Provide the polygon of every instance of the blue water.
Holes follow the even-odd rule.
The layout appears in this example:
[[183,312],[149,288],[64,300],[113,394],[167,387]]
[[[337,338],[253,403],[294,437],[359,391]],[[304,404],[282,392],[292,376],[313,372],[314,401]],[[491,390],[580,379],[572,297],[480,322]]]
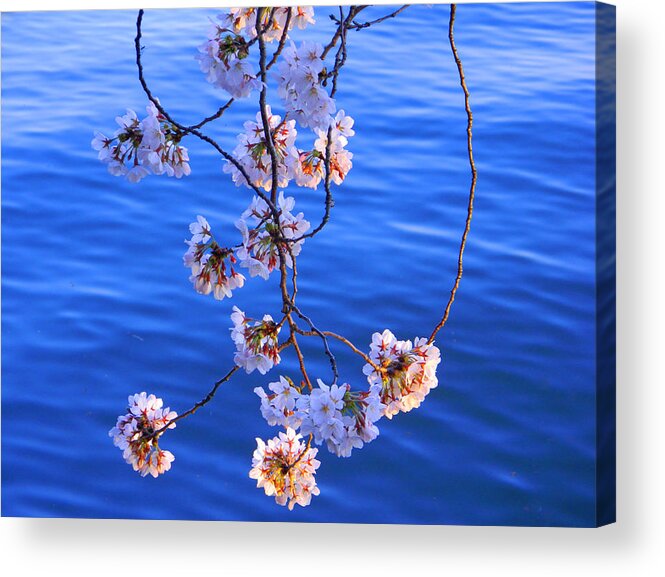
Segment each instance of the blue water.
[[[181,181],[151,176],[137,186],[109,175],[89,145],[94,130],[112,133],[115,117],[129,107],[143,113],[146,101],[138,82],[134,60],[135,11],[4,13],[2,17],[2,514],[8,516],[593,526],[595,501],[594,342],[594,8],[592,3],[460,5],[455,36],[472,96],[478,188],[461,286],[449,321],[436,342],[443,352],[438,385],[419,410],[380,422],[381,437],[346,460],[323,451],[317,479],[322,494],[308,507],[289,512],[264,495],[247,476],[256,435],[267,439],[276,432],[262,420],[252,388],[298,370],[292,352],[269,376],[238,374],[209,405],[163,438],[162,445],[177,456],[172,470],[157,480],[133,473],[107,435],[131,393],[147,390],[161,396],[175,411],[186,411],[231,366],[233,345],[227,333],[233,303],[251,315],[280,314],[276,280],[254,279],[223,303],[194,293],[181,260],[189,221],[204,213],[219,234],[236,237],[233,222],[251,199],[221,172],[222,161],[207,144],[188,138],[193,175]],[[389,328],[401,339],[428,335],[442,314],[456,270],[457,250],[465,218],[469,182],[463,98],[447,39],[448,6],[413,6],[395,19],[349,35],[349,59],[341,75],[337,103],[356,119],[353,171],[338,190],[329,227],[305,245],[299,261],[300,304],[320,327],[341,333],[366,350],[373,332]],[[216,109],[224,95],[206,83],[193,57],[215,10],[150,11],[144,17],[145,69],[152,90],[177,119],[191,124]],[[254,98],[235,106],[208,131],[230,151],[243,122],[255,114]],[[298,206],[313,223],[322,215],[322,191],[292,189]],[[344,348],[335,346],[343,380],[362,385],[361,360]],[[310,374],[329,379],[329,366],[316,339],[303,342]],[[293,33],[295,39],[325,40],[334,31],[325,8],[318,7],[318,27]],[[365,11],[369,20],[387,12],[380,7]]]

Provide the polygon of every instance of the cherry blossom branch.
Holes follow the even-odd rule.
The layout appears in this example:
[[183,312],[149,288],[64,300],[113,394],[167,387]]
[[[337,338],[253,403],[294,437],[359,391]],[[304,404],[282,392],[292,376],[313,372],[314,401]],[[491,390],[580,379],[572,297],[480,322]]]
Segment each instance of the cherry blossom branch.
[[[342,24],[332,13],[329,16],[331,20],[338,24],[338,29],[324,49],[321,58],[324,59],[332,48],[336,45],[342,34]],[[351,6],[350,8],[349,15],[353,18],[368,6]]]
[[324,168],[325,172],[324,181],[325,196],[324,205],[325,207],[322,219],[318,226],[311,231],[298,237],[290,239],[283,239],[288,243],[295,243],[305,239],[313,237],[323,230],[329,221],[331,210],[334,205],[334,201],[330,184],[332,175],[331,170],[331,151],[332,127],[329,127],[328,129],[324,163]]
[[330,95],[333,99],[337,90],[337,82],[340,70],[344,66],[347,57],[346,42],[346,33],[348,29],[348,25],[351,20],[353,12],[350,8],[346,19],[343,19],[343,10],[341,6],[340,7],[341,36],[340,45],[335,57],[335,63],[332,71],[328,76],[332,75],[332,87]]
[[[340,5],[340,15],[339,19],[330,14],[330,18],[338,24],[337,31],[322,53],[322,60],[335,45],[341,39],[339,48],[336,54],[334,68],[326,74],[322,85],[326,85],[328,78],[332,77],[333,83],[330,96],[334,97],[337,90],[337,81],[340,70],[346,62],[347,57],[346,40],[346,31],[350,28],[352,19],[368,6],[351,6],[346,18],[343,17],[343,11]],[[329,223],[331,209],[335,205],[330,185],[331,175],[331,129],[328,129],[327,142],[324,164],[325,172],[324,184],[326,193],[325,200],[325,210],[320,224],[310,232],[293,239],[287,241],[293,243],[304,239],[313,237],[321,231]],[[409,6],[404,6],[392,14],[367,24],[365,27],[396,16]]]
[[245,169],[232,155],[228,153],[213,139],[201,132],[195,127],[187,127],[177,122],[164,108],[156,97],[152,93],[145,80],[142,62],[142,50],[140,42],[142,37],[142,29],[141,31],[144,10],[140,9],[138,13],[136,24],[135,50],[136,54],[136,63],[138,71],[139,80],[143,90],[148,98],[155,106],[162,116],[176,128],[184,134],[192,134],[214,147],[222,156],[236,167],[246,180],[248,184],[257,195],[265,201],[276,219],[278,214],[275,206],[271,199],[258,187],[252,183],[250,176]]
[[428,340],[428,345],[433,342],[438,332],[446,323],[460,283],[463,272],[463,255],[471,223],[477,178],[477,172],[474,161],[472,145],[472,134],[473,118],[470,106],[470,94],[466,84],[462,63],[455,44],[454,35],[454,26],[456,11],[456,4],[452,4],[450,9],[449,32],[449,40],[452,52],[458,69],[460,84],[463,90],[465,99],[465,108],[467,115],[467,145],[469,162],[471,173],[471,180],[466,221],[459,250],[457,273],[450,296],[441,320],[434,329]]
[[[294,347],[302,375],[308,388],[312,391],[312,385],[305,366],[304,358],[297,341],[294,322],[291,315],[297,290],[296,279],[296,266],[295,257],[290,247],[279,240],[284,237],[278,216],[276,216],[274,222],[278,230],[275,241],[277,247],[280,264],[280,286],[283,303],[283,309],[290,327],[291,334],[290,339]],[[274,131],[270,131],[270,122],[268,116],[267,93],[267,75],[268,65],[266,61],[266,50],[264,34],[269,25],[259,30],[259,23],[262,19],[266,8],[259,8],[257,16],[257,31],[259,50],[260,77],[263,84],[259,97],[260,113],[263,125],[265,139],[271,162],[272,179],[271,188],[271,202],[276,203],[279,178],[278,169],[278,157],[274,142]],[[293,272],[293,295],[289,296],[286,281],[287,277],[285,247],[289,250]],[[285,41],[286,33],[291,17],[291,9],[289,9],[281,44]],[[275,61],[283,46],[277,49],[271,62]]]
[[198,123],[190,126],[185,126],[175,122],[171,116],[160,105],[158,99],[154,98],[151,93],[144,78],[142,62],[141,63],[142,48],[140,44],[142,33],[141,29],[144,12],[141,8],[138,13],[136,26],[137,32],[135,39],[136,61],[139,74],[139,79],[144,92],[166,119],[184,133],[192,133],[196,135],[194,131],[200,128],[206,124],[221,117],[236,99],[231,98],[213,114],[205,118]]
[[[311,59],[312,67],[303,84],[304,107],[296,107],[300,81],[293,81],[292,73],[280,76],[280,88],[288,95],[285,116],[279,124],[268,107],[268,72],[282,53],[294,17],[300,27],[313,22],[313,7],[232,9],[220,18],[226,23],[200,49],[201,70],[209,72],[208,80],[240,99],[259,88],[259,111],[256,123],[245,123],[246,132],[256,139],[248,149],[241,134],[232,156],[199,129],[223,115],[235,101],[232,97],[213,114],[188,127],[175,121],[152,94],[144,77],[141,46],[143,10],[138,11],[135,42],[139,82],[150,101],[147,118],[139,122],[133,110],[117,120],[122,130],[115,133],[119,144],[97,132],[92,144],[113,175],[124,174],[134,183],[150,172],[179,177],[190,173],[187,149],[178,145],[183,136],[191,134],[213,146],[228,163],[235,185],[245,184],[257,195],[236,225],[242,233],[243,243],[233,248],[217,245],[206,219],[199,215],[189,228],[192,235],[184,261],[191,270],[195,290],[222,300],[244,284],[245,278],[232,268],[237,262],[250,269],[250,275],[266,278],[278,267],[283,316],[277,325],[269,314],[259,322],[235,307],[231,316],[234,325],[231,336],[236,346],[235,366],[213,386],[206,396],[181,415],[162,407],[164,401],[144,392],[130,396],[127,414],[119,416],[115,427],[109,433],[129,464],[142,475],[158,476],[171,468],[173,454],[159,447],[158,439],[164,431],[211,401],[223,383],[228,382],[241,366],[249,373],[257,368],[262,375],[280,362],[280,353],[292,345],[303,377],[299,384],[285,376],[268,385],[273,395],[259,387],[254,390],[261,398],[261,412],[270,425],[281,424],[287,430],[267,443],[258,439],[249,476],[280,504],[307,506],[319,492],[314,479],[316,449],[311,449],[313,438],[319,445],[325,438],[329,451],[343,457],[377,437],[376,420],[415,408],[437,383],[435,372],[441,353],[432,343],[438,330],[446,323],[462,274],[462,255],[470,225],[476,177],[471,145],[472,118],[462,65],[454,43],[453,28],[456,5],[451,6],[449,37],[465,96],[469,155],[472,177],[468,214],[458,260],[458,274],[444,316],[427,343],[423,339],[400,341],[388,330],[373,334],[368,356],[342,335],[319,329],[295,303],[298,292],[297,242],[315,236],[327,225],[334,202],[330,182],[341,184],[351,166],[350,153],[343,148],[352,134],[353,119],[340,110],[336,117],[331,115],[341,69],[347,61],[347,30],[360,30],[399,15],[407,5],[373,21],[357,22],[354,18],[368,6],[339,7],[336,32],[323,50],[318,43],[313,51],[307,43],[290,51],[295,60]],[[324,179],[325,209],[319,225],[307,234],[300,234],[312,225],[301,214],[290,214],[296,200],[277,195],[281,180],[280,168],[284,168],[284,187],[293,177],[300,186],[315,187]],[[355,391],[346,383],[338,387],[339,369],[328,339],[339,340],[367,363],[365,370],[370,389]],[[298,339],[300,335],[320,338],[333,372],[332,384],[313,387]],[[294,144],[296,119],[319,136],[312,151],[299,151]],[[241,62],[254,42],[258,44],[260,72],[256,76],[248,62]],[[218,65],[220,57],[228,72],[243,77],[235,86]],[[300,113],[311,108],[317,113],[287,121],[289,111]],[[332,69],[326,70],[324,59],[337,46]],[[288,322],[289,336],[279,345],[279,332]],[[267,43],[280,39],[270,59],[267,54]],[[296,429],[300,427],[309,438],[304,446]],[[330,417],[336,419],[334,435],[327,429]],[[330,94],[320,88],[331,79]],[[172,147],[175,151],[159,154],[163,146]],[[319,98],[318,109],[309,100]],[[297,326],[302,319],[309,330]],[[130,169],[125,164],[133,160],[135,166]],[[287,58],[289,70],[293,59]]]

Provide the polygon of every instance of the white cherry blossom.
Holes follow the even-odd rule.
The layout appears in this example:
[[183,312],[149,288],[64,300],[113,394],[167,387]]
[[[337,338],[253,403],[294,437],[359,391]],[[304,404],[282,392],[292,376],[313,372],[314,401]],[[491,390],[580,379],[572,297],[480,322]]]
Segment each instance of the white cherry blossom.
[[[242,214],[236,225],[242,236],[242,245],[236,252],[241,266],[249,269],[250,277],[259,276],[267,280],[269,275],[279,264],[279,251],[281,246],[287,268],[293,266],[293,258],[300,254],[305,239],[294,242],[276,242],[272,234],[276,232],[273,214],[265,201],[259,197],[254,197],[251,204]],[[295,204],[293,197],[286,197],[280,192],[276,206],[279,219],[279,224],[283,238],[296,240],[308,231],[311,225],[304,217],[303,212],[292,214]]]
[[437,367],[440,362],[440,350],[424,338],[417,338],[413,341],[398,341],[391,331],[386,329],[383,333],[373,333],[369,357],[382,369],[378,372],[371,364],[366,364],[363,371],[372,387],[378,387],[381,401],[385,406],[384,413],[389,419],[399,412],[407,412],[419,406],[431,389],[437,387],[438,381],[436,374]]
[[267,496],[274,496],[277,503],[282,506],[287,505],[291,511],[296,504],[304,507],[310,504],[312,495],[318,495],[320,491],[316,484],[315,474],[321,463],[316,458],[318,450],[310,447],[302,441],[302,436],[289,427],[285,432],[280,432],[278,436],[265,442],[257,437],[257,449],[253,452],[252,466],[248,477],[257,480],[257,488],[263,488]]
[[189,228],[193,238],[184,242],[189,246],[183,257],[183,265],[191,269],[190,280],[198,293],[205,295],[212,294],[217,301],[232,297],[232,291],[244,286],[245,278],[242,274],[235,270],[236,258],[233,248],[226,248],[219,245],[212,235],[211,228],[208,222],[204,217],[199,215],[196,222],[191,223]]
[[262,415],[269,425],[276,426],[290,427],[296,429],[300,426],[302,421],[301,414],[297,406],[299,400],[302,396],[301,392],[293,383],[290,379],[280,376],[279,381],[269,383],[268,387],[271,393],[267,393],[262,387],[256,387],[254,390],[261,400],[261,411]]
[[[257,112],[256,121],[248,121],[244,123],[244,132],[240,133],[237,138],[238,143],[233,152],[234,158],[242,167],[249,178],[252,185],[263,188],[269,192],[272,188],[272,161],[266,140],[261,113]],[[283,189],[295,176],[295,168],[298,158],[298,152],[295,146],[296,135],[295,120],[283,120],[280,116],[272,114],[269,105],[266,112],[277,158],[278,178],[277,185]],[[224,166],[224,172],[230,173],[236,186],[249,186],[246,178],[238,167],[230,160]]]
[[174,459],[173,454],[160,448],[158,444],[159,437],[163,434],[162,430],[175,428],[176,424],[171,421],[177,417],[177,413],[163,406],[163,400],[143,392],[129,396],[127,412],[118,417],[116,425],[109,432],[109,436],[113,438],[114,445],[122,450],[125,461],[129,464],[142,476],[151,475],[155,477],[169,470]]
[[313,129],[327,129],[331,120],[331,116],[336,110],[335,102],[321,85],[320,74],[324,68],[324,63],[322,59],[323,48],[319,43],[302,42],[298,49],[292,41],[290,46],[284,49],[282,62],[279,66],[277,75],[279,96],[283,99],[287,112],[295,118],[301,126]]
[[109,173],[115,176],[125,176],[129,182],[135,183],[140,181],[151,173],[157,175],[164,174],[178,178],[191,174],[187,149],[179,144],[183,134],[161,115],[154,103],[150,102],[146,108],[147,116],[140,121],[134,111],[129,109],[125,115],[117,117],[116,121],[120,128],[115,132],[113,138],[96,131],[91,144],[92,148],[98,151],[98,158],[107,165]]
[[234,361],[237,365],[245,369],[248,374],[257,369],[261,374],[265,374],[279,363],[281,359],[279,354],[278,337],[281,327],[275,323],[270,315],[264,315],[262,321],[256,321],[247,317],[238,307],[234,306],[231,318],[235,326],[231,329],[231,336],[236,346]]

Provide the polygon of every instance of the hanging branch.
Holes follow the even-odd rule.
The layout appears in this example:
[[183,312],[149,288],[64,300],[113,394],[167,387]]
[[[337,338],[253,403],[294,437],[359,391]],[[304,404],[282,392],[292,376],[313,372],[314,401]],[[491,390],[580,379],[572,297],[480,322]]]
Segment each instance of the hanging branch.
[[[355,17],[368,6],[339,7],[339,17],[330,17],[338,25],[328,45],[306,55],[318,64],[319,75],[310,72],[305,84],[319,100],[318,108],[305,105],[323,116],[294,107],[295,112],[311,115],[298,120],[320,138],[311,152],[300,152],[295,146],[295,120],[284,119],[272,129],[268,101],[268,72],[283,53],[295,8],[266,8],[234,9],[225,16],[227,24],[205,46],[211,50],[201,57],[201,68],[219,74],[241,74],[242,90],[228,86],[226,75],[214,83],[241,98],[260,87],[257,124],[247,122],[245,140],[241,134],[233,156],[199,129],[222,116],[236,100],[231,98],[214,113],[189,127],[175,121],[150,91],[144,75],[141,46],[143,10],[139,11],[136,23],[135,52],[140,84],[155,109],[148,107],[148,118],[140,122],[132,111],[117,121],[122,127],[111,140],[97,133],[93,145],[114,174],[123,173],[134,183],[144,177],[148,167],[157,175],[166,171],[178,177],[189,174],[187,149],[178,146],[181,138],[189,133],[211,145],[234,167],[233,180],[239,185],[238,175],[265,204],[266,210],[255,198],[237,226],[243,234],[243,242],[233,248],[219,245],[203,215],[190,225],[192,235],[184,261],[191,270],[195,290],[209,295],[215,282],[214,297],[220,301],[244,283],[244,277],[233,270],[238,261],[254,276],[266,277],[278,268],[283,318],[277,323],[266,314],[260,322],[234,307],[232,336],[237,348],[235,365],[194,407],[179,415],[162,408],[162,400],[142,393],[130,397],[127,415],[121,415],[110,433],[125,458],[139,473],[156,476],[169,470],[174,455],[159,448],[158,438],[171,425],[191,415],[213,399],[222,384],[230,380],[239,367],[264,373],[280,362],[280,353],[292,345],[303,377],[298,386],[289,378],[270,383],[271,395],[258,387],[262,413],[270,425],[281,424],[287,430],[266,444],[260,440],[249,475],[281,504],[308,506],[311,496],[319,494],[314,479],[316,450],[311,448],[313,438],[319,445],[325,440],[329,450],[341,457],[377,437],[376,420],[415,408],[437,383],[436,368],[440,360],[440,350],[431,343],[446,322],[462,275],[462,257],[470,226],[477,175],[472,155],[472,117],[462,65],[454,43],[453,28],[456,6],[450,6],[449,39],[465,96],[469,158],[472,178],[467,219],[458,257],[458,273],[443,318],[428,340],[400,341],[388,330],[373,334],[368,355],[343,336],[320,328],[296,304],[298,242],[316,235],[327,225],[334,202],[330,182],[341,183],[351,166],[350,153],[344,150],[354,119],[331,115],[339,77],[348,57],[347,32],[366,28],[395,17],[409,6],[404,6],[376,20],[357,22]],[[284,234],[311,228],[301,213],[291,215],[292,197],[277,205],[281,169],[285,169],[286,182],[294,177],[300,185],[316,187],[323,176],[325,192],[324,211],[320,224],[306,234],[288,240]],[[363,359],[369,388],[357,390],[339,379],[338,364],[330,344],[335,339]],[[313,387],[298,336],[319,338],[332,370],[332,382]],[[258,44],[260,72],[255,77],[252,65],[242,61],[254,43]],[[297,7],[298,26],[314,20],[312,8]],[[333,67],[327,71],[323,60],[336,47]],[[269,60],[266,43],[279,39],[277,46]],[[288,324],[289,337],[279,345],[279,332]],[[288,74],[280,86],[288,92],[293,81]],[[320,90],[331,79],[330,94]],[[244,30],[251,41],[234,30]],[[226,68],[216,68],[219,58]],[[249,172],[259,175],[253,182]],[[297,323],[305,322],[307,331]],[[310,437],[301,444],[302,435]]]
[[450,10],[449,31],[449,40],[451,48],[457,67],[461,86],[463,90],[465,99],[465,108],[467,115],[467,144],[469,163],[472,176],[471,180],[465,227],[463,232],[459,250],[457,273],[449,299],[442,318],[431,334],[428,340],[429,345],[433,342],[438,332],[447,322],[463,273],[463,256],[472,218],[477,178],[477,172],[473,156],[472,141],[472,134],[473,118],[470,106],[470,95],[466,82],[462,64],[455,43],[453,31],[457,6],[453,3]]

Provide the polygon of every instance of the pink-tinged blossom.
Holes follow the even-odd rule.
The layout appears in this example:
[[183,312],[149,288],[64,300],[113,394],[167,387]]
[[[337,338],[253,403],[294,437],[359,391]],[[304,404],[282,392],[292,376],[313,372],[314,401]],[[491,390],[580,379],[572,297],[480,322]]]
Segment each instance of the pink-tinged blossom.
[[125,461],[129,464],[142,476],[150,475],[155,477],[169,470],[174,459],[173,454],[160,448],[158,442],[163,430],[175,428],[176,424],[172,422],[177,416],[176,412],[163,407],[163,400],[144,392],[129,396],[127,412],[118,417],[116,425],[109,432],[109,436],[113,438],[113,444],[122,450]]
[[238,366],[244,368],[248,374],[257,369],[261,374],[265,374],[279,363],[281,359],[279,354],[278,337],[281,327],[276,324],[270,315],[264,315],[260,322],[247,317],[238,307],[234,306],[231,318],[234,324],[231,330],[231,336],[236,346],[234,361]]
[[400,412],[407,412],[419,406],[431,389],[438,385],[436,370],[440,360],[440,350],[432,344],[428,344],[426,338],[416,338],[414,342],[397,340],[393,333],[386,329],[383,333],[374,333],[370,347],[370,357],[374,363],[380,367],[380,372],[367,363],[362,371],[367,375],[370,386],[378,388],[381,402],[385,405],[384,414],[389,418]]
[[[333,128],[331,131],[330,148],[330,166],[331,180],[338,185],[342,184],[348,173],[352,167],[352,162],[353,154],[344,148],[348,143],[347,137],[342,134],[338,129]],[[318,137],[313,148],[318,151],[325,158],[328,141],[328,130],[317,130],[316,133]]]
[[287,113],[296,119],[301,126],[313,129],[327,129],[331,121],[331,116],[336,110],[335,102],[321,84],[320,75],[325,67],[322,58],[323,48],[320,44],[311,42],[303,42],[298,49],[293,43],[283,51],[283,59],[279,66],[277,75],[279,96],[283,99]]
[[261,414],[270,426],[276,426],[289,427],[296,429],[300,426],[302,421],[300,413],[296,406],[301,396],[301,392],[293,383],[290,379],[280,376],[280,381],[268,383],[268,388],[272,392],[268,393],[261,387],[256,387],[254,390],[261,400]]
[[98,151],[98,159],[106,164],[110,173],[115,176],[125,176],[129,182],[138,182],[151,173],[157,175],[164,174],[178,178],[191,174],[187,149],[179,144],[183,134],[163,117],[154,104],[150,102],[146,109],[148,115],[140,121],[134,111],[130,110],[123,116],[116,117],[116,121],[120,128],[115,132],[113,137],[108,137],[97,131],[91,143],[92,148]]
[[[249,177],[251,184],[269,191],[272,189],[272,162],[265,136],[261,113],[256,114],[256,121],[248,121],[244,123],[244,131],[237,136],[238,143],[233,153],[235,159]],[[268,106],[266,112],[277,158],[278,179],[277,183],[280,188],[285,188],[295,176],[295,170],[298,159],[298,152],[295,146],[296,135],[295,120],[286,120],[282,122],[281,117],[273,114]],[[223,169],[225,173],[230,173],[236,186],[244,185],[249,187],[246,177],[234,163],[228,160]]]
[[289,427],[285,432],[280,432],[278,436],[265,442],[257,437],[257,449],[253,452],[252,466],[248,477],[257,480],[257,488],[263,488],[267,496],[274,496],[277,503],[282,506],[287,505],[291,511],[296,504],[304,507],[310,504],[312,495],[319,495],[320,491],[316,484],[315,474],[321,463],[316,458],[318,450],[310,447],[302,441],[302,436]]
[[227,248],[218,244],[212,234],[210,226],[206,219],[202,216],[198,216],[196,222],[190,224],[191,239],[184,242],[189,246],[183,257],[183,265],[191,269],[190,280],[198,293],[205,295],[212,294],[216,300],[222,300],[227,297],[231,298],[233,290],[244,286],[245,278],[242,274],[236,271],[234,266],[237,261],[232,248]]
[[315,24],[314,13],[314,8],[311,6],[295,6],[293,11],[292,20],[296,26],[300,29],[304,29],[309,24]]
[[[242,245],[236,253],[241,265],[249,270],[250,277],[259,276],[267,280],[269,275],[279,264],[279,251],[281,246],[286,265],[292,268],[293,258],[300,254],[304,240],[293,242],[276,242],[273,235],[276,231],[273,214],[265,201],[259,197],[254,197],[249,207],[235,224],[242,236]],[[285,197],[281,191],[276,204],[282,236],[286,239],[298,239],[309,230],[310,224],[304,217],[303,212],[292,214],[295,204],[293,197]]]
[[325,175],[325,163],[324,154],[315,149],[310,151],[303,151],[299,153],[299,160],[296,169],[295,179],[298,186],[316,189]]
[[[335,118],[329,118],[330,140],[330,180],[338,185],[342,183],[351,169],[353,154],[345,149],[349,138],[355,134],[353,127],[354,121],[352,117],[346,115],[344,111],[340,110]],[[300,151],[295,175],[296,183],[300,186],[316,189],[321,181],[325,176],[325,160],[327,152],[328,138],[328,128],[315,130],[317,137],[312,151]]]
[[346,114],[344,110],[340,110],[332,120],[331,125],[333,132],[333,136],[341,135],[347,138],[347,139],[355,135],[355,131],[353,129],[354,119]]

